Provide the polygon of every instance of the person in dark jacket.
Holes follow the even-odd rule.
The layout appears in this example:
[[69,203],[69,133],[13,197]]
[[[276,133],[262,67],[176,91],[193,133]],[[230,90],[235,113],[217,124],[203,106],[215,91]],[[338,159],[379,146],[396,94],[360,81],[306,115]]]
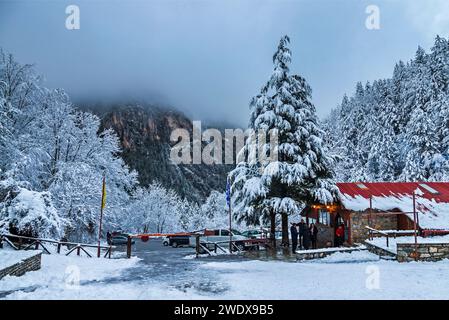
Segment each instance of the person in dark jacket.
[[292,223],[290,229],[291,236],[292,242],[292,253],[296,253],[296,251],[298,243],[298,234],[297,227],[295,223]]
[[314,223],[312,223],[309,228],[310,232],[310,236],[312,245],[312,249],[317,249],[317,241],[318,229]]
[[307,229],[307,226],[304,220],[305,219],[301,219],[300,223],[298,225],[299,231],[298,229],[299,242],[298,242],[300,249],[302,249],[304,245],[303,244],[305,230]]
[[305,250],[308,250],[310,248],[311,238],[309,227],[305,223],[305,228],[303,232],[303,246]]

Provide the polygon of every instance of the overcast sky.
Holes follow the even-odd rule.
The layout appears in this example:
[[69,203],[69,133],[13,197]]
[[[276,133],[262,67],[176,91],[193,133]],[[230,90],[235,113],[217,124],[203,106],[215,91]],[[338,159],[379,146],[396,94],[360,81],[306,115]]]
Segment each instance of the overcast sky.
[[[45,76],[47,86],[64,88],[74,99],[108,97],[136,97],[169,104],[196,118],[228,121],[244,126],[248,118],[248,102],[268,78],[272,70],[272,56],[281,35],[290,35],[293,55],[292,71],[305,77],[313,89],[313,99],[320,117],[326,116],[341,100],[344,93],[352,93],[357,81],[370,81],[391,76],[395,62],[412,58],[419,44],[428,50],[436,34],[449,37],[449,0],[306,0],[302,1],[262,0],[208,0],[204,1],[182,0],[86,0],[46,0],[11,1],[0,0],[0,47],[14,54],[20,62],[35,63],[37,71]],[[75,4],[80,8],[80,30],[65,29],[66,5]],[[366,7],[373,4],[380,8],[380,30],[369,30],[365,27]]]

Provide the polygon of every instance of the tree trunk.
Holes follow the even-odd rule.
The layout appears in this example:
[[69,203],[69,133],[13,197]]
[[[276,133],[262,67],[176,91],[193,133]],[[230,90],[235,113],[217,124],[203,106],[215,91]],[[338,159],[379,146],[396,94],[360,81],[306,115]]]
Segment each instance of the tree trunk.
[[270,241],[272,244],[273,248],[276,248],[276,240],[275,236],[276,224],[276,215],[274,210],[272,210],[270,214],[271,225],[270,226]]
[[287,247],[289,247],[289,241],[288,222],[288,215],[287,213],[283,213],[281,214],[282,224],[282,246]]

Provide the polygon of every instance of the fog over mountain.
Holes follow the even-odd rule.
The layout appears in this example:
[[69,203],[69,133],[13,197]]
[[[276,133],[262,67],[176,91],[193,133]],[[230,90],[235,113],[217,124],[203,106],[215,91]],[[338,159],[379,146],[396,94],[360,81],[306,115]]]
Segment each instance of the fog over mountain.
[[[320,1],[310,0],[288,1],[268,0],[250,1],[232,0],[204,1],[156,0],[102,1],[98,0],[56,1],[0,1],[0,43],[3,49],[14,54],[19,62],[34,63],[38,73],[45,75],[46,87],[64,88],[75,102],[93,99],[116,100],[143,100],[151,103],[175,106],[193,119],[225,122],[245,127],[248,121],[250,98],[260,90],[261,83],[272,71],[272,56],[279,38],[285,34],[289,34],[294,55],[292,70],[304,76],[313,88],[312,100],[320,117],[326,116],[337,104],[345,93],[352,94],[354,82],[390,77],[395,61],[411,59],[418,43],[428,49],[437,33],[447,37],[448,16],[441,14],[447,6],[447,0],[427,0],[424,5],[414,0],[380,0],[375,3],[380,9],[380,30],[368,30],[365,26],[367,1],[354,0],[340,1]],[[65,29],[66,6],[77,4],[80,10],[80,30]]]

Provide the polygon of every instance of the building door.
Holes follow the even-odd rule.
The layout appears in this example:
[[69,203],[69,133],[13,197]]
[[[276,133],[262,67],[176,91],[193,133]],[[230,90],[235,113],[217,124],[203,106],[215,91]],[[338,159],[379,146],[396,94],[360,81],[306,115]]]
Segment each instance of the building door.
[[317,247],[320,248],[330,247],[333,246],[334,237],[334,229],[332,225],[333,224],[332,220],[332,216],[326,209],[322,208],[318,210],[318,220],[316,225],[318,229],[317,242]]
[[[344,242],[347,242],[349,238],[349,228],[348,221],[345,221],[341,215],[339,214],[341,213],[337,213],[335,217],[334,224],[334,230],[336,230],[338,226],[340,226],[342,223],[344,227]],[[335,232],[334,235],[334,242],[335,244],[336,237]]]

